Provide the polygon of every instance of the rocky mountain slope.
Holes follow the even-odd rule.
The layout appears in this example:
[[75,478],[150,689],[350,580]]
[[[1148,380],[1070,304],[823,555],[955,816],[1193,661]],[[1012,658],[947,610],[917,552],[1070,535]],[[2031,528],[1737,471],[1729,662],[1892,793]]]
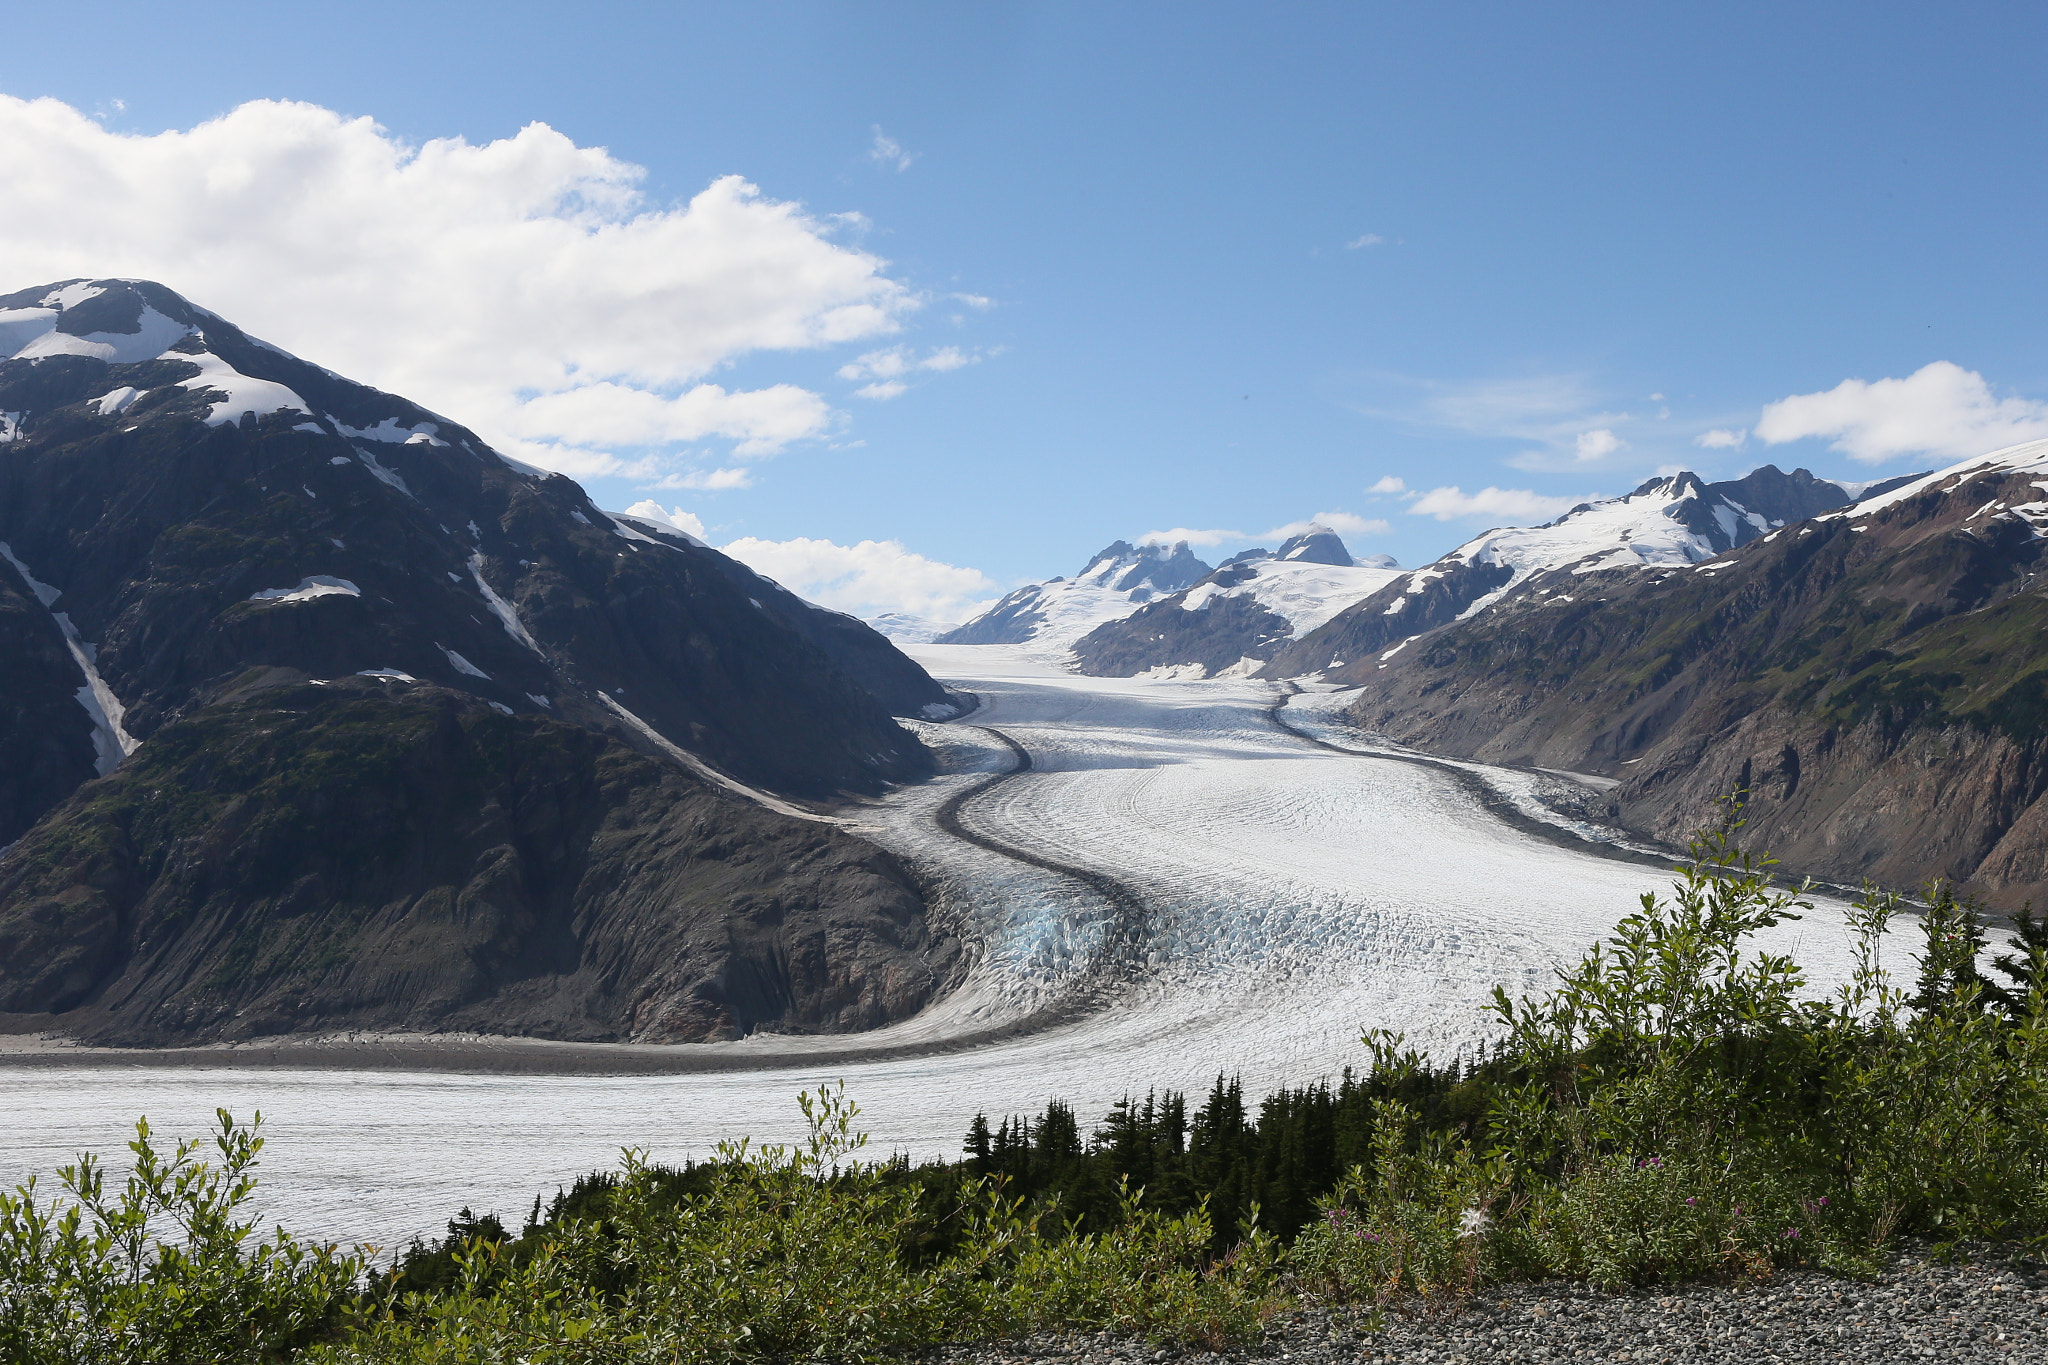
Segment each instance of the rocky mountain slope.
[[1972,460],[1754,538],[1696,565],[1594,565],[1510,584],[1486,610],[1375,657],[1361,649],[1327,676],[1361,688],[1348,713],[1357,723],[1430,751],[1614,776],[1617,815],[1632,827],[1672,840],[1714,817],[1717,800],[1739,786],[1751,791],[1748,838],[1806,872],[1909,887],[1932,875],[1955,880],[2004,907],[2048,898],[2048,600],[2042,575],[2048,567],[2048,441]]
[[1095,628],[1074,644],[1075,667],[1095,676],[1130,676],[1164,669],[1178,676],[1203,677],[1253,672],[1286,646],[1401,575],[1397,563],[1385,554],[1356,562],[1335,532],[1319,526],[1285,541],[1276,552],[1258,548],[1238,553],[1191,586]]
[[1191,586],[1212,571],[1183,541],[1167,546],[1116,541],[1093,557],[1087,566],[1072,579],[1057,578],[1013,590],[982,615],[936,638],[942,644],[1034,644],[1050,649],[1064,649],[1101,624],[1126,616],[1153,599]]
[[1696,563],[1788,524],[1883,490],[1881,485],[1847,485],[1819,480],[1802,468],[1788,475],[1768,464],[1741,479],[1707,485],[1691,472],[1650,480],[1626,496],[1582,504],[1544,526],[1491,530],[1428,565],[1396,578],[1275,653],[1261,676],[1283,678],[1314,674],[1336,676],[1346,668],[1368,667],[1384,653],[1425,632],[1478,613],[1533,579],[1564,581],[1604,569]]
[[[78,1014],[103,1036],[157,1039],[400,1019],[415,1026],[488,1018],[509,1031],[600,1036],[717,1036],[754,1026],[855,1027],[916,1007],[919,994],[846,983],[937,980],[915,893],[880,853],[748,789],[822,800],[924,775],[929,756],[891,716],[951,709],[946,692],[871,629],[809,605],[688,537],[597,510],[573,481],[508,462],[449,420],[286,355],[156,284],[76,280],[0,298],[0,846],[0,996],[16,1015]],[[440,759],[416,799],[438,819],[406,828],[336,896],[320,859],[356,850],[356,826],[397,778],[358,737],[414,733]],[[623,869],[593,851],[622,821],[696,853]],[[749,992],[734,983],[778,973],[830,941],[829,989]],[[660,958],[680,1000],[695,991],[716,1008],[644,1012],[637,1004]],[[729,939],[723,964],[659,945]],[[484,950],[447,923],[495,938],[498,966],[472,971]],[[381,971],[402,939],[416,991]],[[290,980],[292,1009],[250,1006]],[[346,700],[346,722],[321,720],[320,696]],[[610,892],[577,891],[603,867],[616,874]],[[783,867],[765,851],[785,845],[812,851]],[[230,947],[288,941],[281,959]],[[756,933],[738,908],[751,895],[763,904]],[[605,932],[640,946],[606,959]],[[580,989],[580,1023],[558,1002]]]

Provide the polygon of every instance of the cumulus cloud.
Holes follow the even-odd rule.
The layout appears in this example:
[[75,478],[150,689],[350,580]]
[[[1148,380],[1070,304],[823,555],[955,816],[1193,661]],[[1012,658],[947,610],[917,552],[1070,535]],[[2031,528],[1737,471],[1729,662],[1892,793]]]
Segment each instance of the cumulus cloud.
[[1386,239],[1379,234],[1367,233],[1346,242],[1344,247],[1348,250],[1357,250],[1377,245],[1384,244]]
[[1218,528],[1204,529],[1178,527],[1170,529],[1149,531],[1138,538],[1138,543],[1145,545],[1168,545],[1185,542],[1192,546],[1209,546],[1243,541],[1250,538],[1240,531]]
[[1729,429],[1717,428],[1706,431],[1695,437],[1693,443],[1697,446],[1708,449],[1739,449],[1745,444],[1748,434],[1746,429]]
[[1371,495],[1398,495],[1408,491],[1405,482],[1401,477],[1389,475],[1379,479],[1365,491]]
[[916,158],[917,154],[907,152],[900,143],[885,134],[878,125],[872,128],[873,136],[867,155],[869,159],[878,165],[893,169],[899,173],[907,171]]
[[867,384],[855,391],[856,396],[874,401],[885,401],[899,396],[908,390],[908,385],[900,381],[891,380]]
[[717,366],[750,352],[811,349],[894,333],[919,302],[878,257],[832,239],[839,227],[732,175],[715,181],[683,205],[651,202],[639,188],[644,170],[538,123],[481,146],[453,137],[410,146],[374,124],[309,104],[257,100],[191,129],[144,136],[113,131],[58,100],[0,97],[0,181],[10,185],[0,242],[12,289],[74,275],[152,277],[307,359],[427,404],[530,462],[586,475],[623,472],[636,458],[616,448],[718,438],[755,457],[823,433],[832,416],[824,400],[788,384],[742,393],[699,382]]
[[1332,511],[1318,513],[1307,519],[1292,522],[1267,530],[1262,538],[1281,540],[1319,528],[1335,531],[1342,535],[1364,536],[1386,533],[1391,525],[1383,519],[1370,519],[1346,512]]
[[774,454],[793,441],[823,432],[831,422],[831,408],[816,394],[786,383],[749,391],[729,392],[717,384],[699,384],[671,397],[604,380],[533,398],[519,405],[513,417],[520,437],[565,443],[570,440],[633,447],[698,441],[715,436],[735,440],[734,453],[745,458]]
[[1504,489],[1490,486],[1468,495],[1457,486],[1442,486],[1424,493],[1407,508],[1412,514],[1433,516],[1440,521],[1485,517],[1499,524],[1532,524],[1550,520],[1567,511],[1584,499],[1544,496],[1527,489]]
[[990,606],[998,593],[997,585],[977,570],[936,561],[909,551],[897,541],[864,540],[850,547],[821,539],[764,540],[748,537],[721,546],[722,551],[811,601],[864,618],[893,611],[945,621],[965,620]]
[[698,516],[679,507],[667,511],[659,503],[649,499],[637,503],[625,509],[628,515],[663,524],[699,540],[704,540],[706,535],[704,524]]
[[1575,439],[1574,448],[1575,458],[1582,463],[1597,461],[1626,447],[1627,443],[1616,436],[1611,429],[1601,428],[1579,433]]
[[2048,436],[2048,404],[2017,397],[1997,398],[1981,375],[1947,361],[1935,361],[1904,378],[1887,378],[1872,382],[1849,378],[1830,390],[1784,398],[1765,407],[1754,427],[1755,436],[1771,445],[1812,437],[1831,438],[1831,447],[1870,464],[1913,453],[1958,459]]

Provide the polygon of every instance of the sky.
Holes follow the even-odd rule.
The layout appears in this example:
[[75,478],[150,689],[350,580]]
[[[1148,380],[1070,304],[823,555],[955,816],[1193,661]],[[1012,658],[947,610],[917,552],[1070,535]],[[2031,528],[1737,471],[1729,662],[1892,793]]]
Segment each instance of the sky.
[[1489,526],[1530,523],[1681,467],[1728,478],[1767,462],[1851,481],[1922,469],[2048,433],[2043,70],[2048,10],[2020,5],[771,4],[112,4],[83,24],[67,7],[8,5],[0,54],[0,293],[68,276],[148,276],[305,358],[420,401],[524,459],[579,478],[605,508],[657,505],[681,524],[828,606],[957,619],[1016,583],[1075,572],[1110,540],[1186,536],[1213,560],[1319,519],[1363,553],[1423,563]]

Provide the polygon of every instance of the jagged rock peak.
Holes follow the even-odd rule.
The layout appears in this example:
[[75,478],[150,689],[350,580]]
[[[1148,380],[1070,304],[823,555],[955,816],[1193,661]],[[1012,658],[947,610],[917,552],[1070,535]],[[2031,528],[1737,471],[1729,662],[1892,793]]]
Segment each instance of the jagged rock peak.
[[1335,532],[1326,527],[1316,524],[1303,533],[1287,539],[1275,554],[1276,558],[1283,561],[1307,562],[1349,567],[1355,563],[1347,548]]
[[1119,539],[1093,556],[1075,581],[1109,588],[1120,593],[1149,587],[1159,593],[1171,593],[1193,585],[1212,571],[1212,567],[1194,555],[1185,540],[1166,545],[1148,543],[1135,546]]

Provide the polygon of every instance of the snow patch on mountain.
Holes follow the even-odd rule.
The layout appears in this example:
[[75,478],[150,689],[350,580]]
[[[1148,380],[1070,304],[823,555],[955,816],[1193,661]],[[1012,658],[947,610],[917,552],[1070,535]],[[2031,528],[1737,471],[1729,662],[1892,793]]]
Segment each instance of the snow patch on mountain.
[[164,357],[195,365],[200,371],[199,376],[178,382],[180,387],[201,392],[217,392],[222,396],[213,402],[204,421],[210,427],[238,421],[245,416],[263,417],[279,411],[309,412],[307,404],[295,391],[281,384],[245,375],[211,352],[167,352]]
[[1356,564],[1343,566],[1322,562],[1274,558],[1246,565],[1250,576],[1235,585],[1224,586],[1212,580],[1191,589],[1181,604],[1182,610],[1199,611],[1221,597],[1246,596],[1289,623],[1296,638],[1324,624],[1347,607],[1373,594],[1403,574],[1398,567]]
[[131,386],[122,386],[88,402],[87,406],[93,409],[100,416],[112,416],[125,411],[142,392]]
[[[96,772],[102,777],[112,772],[127,755],[133,753],[140,743],[124,729],[125,708],[96,668],[96,646],[84,641],[67,613],[51,610],[51,615],[85,680],[75,695],[93,727]],[[0,542],[0,558],[4,558],[20,575],[42,606],[50,610],[63,591],[36,578],[6,542]]]
[[[49,307],[0,311],[0,338],[19,338],[10,358],[33,359],[62,355],[88,356],[114,364],[132,364],[154,359],[196,330],[144,304],[134,332],[98,331],[78,335],[61,330],[62,311],[104,291],[93,289],[91,294]],[[74,291],[68,289],[47,297],[55,301]]]
[[491,587],[484,575],[484,555],[480,551],[473,554],[468,561],[472,576],[487,605],[511,637],[542,657],[547,657],[519,618],[515,609]]
[[356,584],[349,580],[327,575],[313,575],[302,579],[295,588],[280,588],[266,589],[251,595],[248,601],[283,603],[309,601],[325,596],[339,596],[360,597],[360,591]]
[[377,479],[409,498],[418,501],[401,475],[382,464],[377,455],[366,447],[353,446],[357,460]]

